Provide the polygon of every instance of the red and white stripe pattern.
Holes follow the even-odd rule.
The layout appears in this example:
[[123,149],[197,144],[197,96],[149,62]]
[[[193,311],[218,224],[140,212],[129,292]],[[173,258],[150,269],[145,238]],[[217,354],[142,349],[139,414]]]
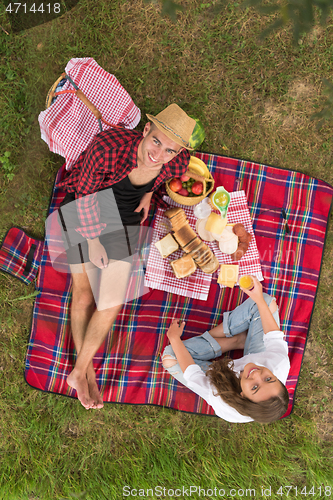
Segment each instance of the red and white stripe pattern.
[[[60,155],[66,159],[66,169],[70,168],[79,156],[87,147],[95,135],[100,131],[97,119],[89,109],[73,94],[60,94],[49,108],[39,114],[38,118],[41,130],[41,137],[48,145],[51,151]],[[138,124],[142,114],[129,95],[116,78],[99,66],[93,58],[76,58],[70,60],[66,67],[65,71],[85,95],[97,108],[107,122],[117,125],[121,125],[128,129],[134,129]],[[62,90],[74,89],[72,85],[67,80]],[[109,126],[102,123],[103,130],[108,130]]]

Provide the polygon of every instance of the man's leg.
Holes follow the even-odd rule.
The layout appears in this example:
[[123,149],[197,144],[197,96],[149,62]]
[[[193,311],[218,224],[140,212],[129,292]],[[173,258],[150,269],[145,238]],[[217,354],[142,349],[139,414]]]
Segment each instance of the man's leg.
[[122,306],[121,305],[101,311],[95,310],[87,326],[84,338],[76,360],[75,367],[67,379],[68,384],[77,390],[78,398],[87,409],[92,408],[99,408],[103,407],[103,401],[97,387],[95,373],[93,367],[92,360],[98,349],[105,339]]
[[[88,278],[83,265],[71,265],[73,289],[72,290],[71,317],[71,330],[73,339],[77,354],[81,351],[87,328],[93,314],[95,307],[94,299]],[[77,395],[84,407],[89,408],[93,405],[100,407],[104,406],[99,393],[96,382],[95,373],[91,360],[87,372],[87,376],[88,388],[86,387]],[[71,374],[69,377],[69,383],[71,380]],[[68,384],[74,387],[71,383]]]
[[[88,269],[88,274],[81,269],[81,273],[73,272],[73,289],[72,312],[71,317],[73,338],[78,354],[74,369],[67,379],[68,384],[77,390],[78,398],[85,408],[103,408],[103,401],[97,386],[92,360],[98,349],[104,340],[122,307],[131,266],[127,263],[110,261],[108,268],[102,270],[102,276],[99,280],[99,302],[103,302],[102,311],[97,303],[98,310],[94,310],[94,293],[96,297],[96,283],[92,282],[97,275],[86,265]],[[112,294],[110,288],[110,282],[112,286]],[[92,288],[95,290],[93,295]]]

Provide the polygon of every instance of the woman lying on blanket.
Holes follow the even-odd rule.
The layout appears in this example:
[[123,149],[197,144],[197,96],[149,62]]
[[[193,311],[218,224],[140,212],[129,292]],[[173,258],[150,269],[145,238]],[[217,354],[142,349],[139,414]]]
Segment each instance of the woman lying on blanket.
[[[261,423],[267,423],[279,419],[287,410],[289,398],[285,384],[290,368],[287,343],[283,338],[283,333],[279,329],[279,318],[277,305],[274,298],[262,292],[262,287],[258,279],[254,278],[254,286],[251,291],[243,290],[250,298],[234,310],[223,314],[223,322],[211,330],[198,337],[193,337],[182,342],[180,338],[184,328],[184,322],[179,326],[178,320],[172,323],[167,333],[171,344],[165,348],[162,357],[163,366],[172,376],[206,400],[211,405],[218,416],[230,422],[249,422],[254,420]],[[223,353],[235,349],[244,349],[244,357],[234,361],[226,358],[212,362],[207,361],[219,357]]]

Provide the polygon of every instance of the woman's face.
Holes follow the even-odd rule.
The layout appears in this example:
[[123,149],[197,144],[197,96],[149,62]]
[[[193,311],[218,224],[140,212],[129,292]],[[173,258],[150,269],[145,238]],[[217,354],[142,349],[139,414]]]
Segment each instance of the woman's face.
[[253,363],[248,363],[244,368],[240,380],[242,390],[241,395],[246,397],[254,402],[259,402],[264,401],[280,394],[281,390],[281,383],[268,368],[262,366],[258,366]]

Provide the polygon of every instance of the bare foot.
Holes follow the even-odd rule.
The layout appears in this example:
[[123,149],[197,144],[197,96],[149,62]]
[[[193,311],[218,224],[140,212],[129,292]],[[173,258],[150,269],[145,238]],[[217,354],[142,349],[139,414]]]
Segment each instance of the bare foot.
[[82,377],[77,376],[74,369],[67,378],[67,382],[70,387],[74,388],[77,392],[77,396],[82,405],[87,409],[93,408],[94,403],[93,399],[90,397],[88,384],[86,376]]
[[100,409],[104,406],[102,397],[99,391],[96,380],[95,374],[92,376],[89,375],[91,374],[87,374],[88,386],[89,390],[89,394],[94,403],[92,407],[92,409]]

